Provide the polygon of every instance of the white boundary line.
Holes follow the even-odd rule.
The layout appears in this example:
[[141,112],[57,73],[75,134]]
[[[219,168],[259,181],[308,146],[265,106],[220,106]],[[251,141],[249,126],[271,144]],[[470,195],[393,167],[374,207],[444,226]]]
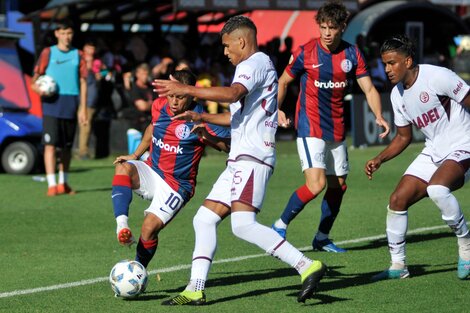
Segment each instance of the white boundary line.
[[[0,293],[0,298],[4,298],[36,293],[40,292],[57,290],[93,284],[108,281],[109,277],[99,277],[97,278],[68,283],[36,288],[30,289],[18,290]],[[377,235],[375,236],[365,237],[337,242],[338,245],[357,243],[376,240],[385,239],[387,235]],[[268,254],[256,254],[254,255],[249,255],[232,258],[214,260],[213,264],[234,262],[266,256]],[[191,268],[191,264],[185,264],[149,271],[150,275],[158,273],[174,272],[177,271]],[[413,234],[426,232],[449,227],[446,225],[440,225],[438,226],[418,228],[407,232],[407,234]],[[305,251],[311,250],[310,246],[305,247],[299,249]]]

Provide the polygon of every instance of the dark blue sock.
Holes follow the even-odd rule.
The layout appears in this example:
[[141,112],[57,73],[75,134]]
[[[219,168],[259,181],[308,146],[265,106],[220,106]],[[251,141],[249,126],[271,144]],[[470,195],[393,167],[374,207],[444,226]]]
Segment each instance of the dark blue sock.
[[158,246],[158,238],[154,240],[150,240],[144,241],[140,236],[137,246],[136,252],[136,256],[135,260],[142,264],[146,269],[148,265],[154,256]]
[[281,220],[286,224],[288,224],[302,211],[306,204],[316,197],[308,188],[306,185],[303,185],[294,192],[291,196],[281,216]]
[[327,235],[329,234],[331,230],[335,220],[340,210],[340,207],[342,202],[343,196],[347,188],[344,184],[342,188],[328,188],[323,198],[321,208],[322,212],[319,227],[319,231]]
[[132,200],[132,192],[130,180],[130,177],[126,175],[115,175],[113,180],[112,191],[112,201],[114,213],[115,218],[121,215],[128,216],[129,206]]

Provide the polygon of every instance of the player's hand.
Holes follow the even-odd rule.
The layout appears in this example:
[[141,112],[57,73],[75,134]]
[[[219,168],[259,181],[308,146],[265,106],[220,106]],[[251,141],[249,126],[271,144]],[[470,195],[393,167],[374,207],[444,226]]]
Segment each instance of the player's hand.
[[381,163],[380,159],[376,157],[376,158],[373,159],[366,162],[365,168],[364,171],[370,181],[372,178],[372,174],[380,168]]
[[[169,80],[155,79],[152,83],[152,85],[156,88],[152,90],[157,93],[159,97],[165,97],[170,95],[179,96],[185,96],[187,95],[185,85],[175,80]],[[172,77],[169,78],[172,79]]]
[[389,134],[390,130],[390,128],[388,122],[382,117],[378,117],[380,118],[376,118],[376,124],[381,127],[385,129],[384,130],[380,135],[379,133],[379,137],[383,139],[384,138]]
[[136,155],[132,154],[128,155],[124,155],[116,157],[115,161],[113,162],[114,166],[116,164],[125,162],[129,160],[137,160]]
[[286,118],[285,112],[281,111],[283,110],[278,110],[278,126],[282,127],[283,128],[289,128],[291,126],[291,122],[290,119]]
[[182,113],[174,116],[170,119],[175,120],[185,120],[191,122],[198,123],[202,122],[202,119],[201,114],[198,113],[193,111],[186,111]]
[[191,128],[191,132],[196,134],[200,138],[206,139],[208,133],[204,123],[195,123],[192,129]]
[[80,109],[78,113],[78,123],[79,121],[80,125],[85,126],[88,124],[87,114],[87,110],[85,109]]

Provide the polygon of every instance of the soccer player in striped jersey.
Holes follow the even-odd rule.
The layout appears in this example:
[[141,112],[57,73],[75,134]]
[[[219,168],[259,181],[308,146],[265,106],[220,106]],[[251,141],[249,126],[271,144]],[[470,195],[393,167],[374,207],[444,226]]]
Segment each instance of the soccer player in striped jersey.
[[[296,78],[300,78],[300,88],[295,113],[295,126],[297,134],[297,147],[306,183],[293,192],[280,218],[273,223],[272,228],[285,238],[288,225],[303,209],[308,203],[314,199],[327,187],[321,205],[321,213],[320,224],[312,242],[313,249],[339,253],[347,251],[337,246],[328,238],[340,208],[343,196],[347,189],[346,180],[349,168],[345,139],[344,106],[344,97],[355,79],[366,96],[368,104],[376,118],[376,123],[385,129],[380,135],[381,139],[389,133],[388,123],[383,119],[379,94],[375,88],[367,71],[365,59],[358,47],[342,40],[342,34],[345,28],[348,15],[345,5],[338,1],[329,1],[318,10],[316,18],[320,31],[320,37],[311,40],[294,51],[279,81],[278,104],[280,109],[285,98],[287,86]],[[279,110],[279,126],[286,128],[291,126],[283,111]]]
[[378,170],[381,164],[399,155],[410,144],[412,137],[412,124],[425,135],[425,147],[406,170],[390,197],[386,221],[386,230],[392,265],[386,270],[374,276],[373,280],[408,278],[410,274],[407,268],[405,250],[408,221],[408,208],[428,195],[440,210],[442,218],[456,235],[459,251],[457,270],[457,278],[464,279],[470,276],[470,232],[463,213],[457,199],[451,192],[461,188],[470,177],[470,86],[458,75],[446,68],[424,64],[415,64],[415,46],[408,37],[401,35],[386,40],[381,47],[381,54],[387,75],[394,87],[390,95],[397,132],[390,144],[374,158],[368,161],[365,166],[365,173],[371,179],[374,172]]
[[[132,155],[118,156],[115,161],[115,174],[112,185],[112,202],[117,225],[117,239],[123,245],[131,245],[134,241],[128,222],[129,205],[132,199],[132,191],[151,202],[150,206],[145,211],[145,216],[136,250],[136,260],[146,267],[155,253],[158,245],[158,234],[176,215],[194,194],[199,163],[206,145],[210,145],[227,152],[230,133],[229,128],[207,124],[203,124],[171,119],[176,115],[188,110],[193,110],[202,114],[203,106],[193,101],[193,97],[169,94],[164,98],[156,99],[152,105],[152,121],[146,129],[141,142]],[[180,70],[173,74],[174,79],[184,84],[194,85],[196,81],[195,76],[187,70]],[[150,147],[150,157],[145,161],[139,161],[140,156]]]
[[257,222],[256,215],[261,209],[266,191],[268,181],[272,174],[276,160],[275,147],[275,135],[277,128],[277,74],[269,57],[258,49],[256,35],[256,27],[250,19],[244,16],[236,16],[229,19],[222,29],[221,34],[224,53],[236,68],[231,86],[202,88],[185,85],[173,81],[159,80],[154,82],[158,93],[163,96],[168,94],[189,95],[202,99],[230,103],[230,113],[212,114],[187,111],[177,117],[185,120],[208,122],[220,125],[231,125],[231,148],[226,168],[220,176],[194,218],[195,242],[190,281],[185,290],[175,297],[163,302],[164,305],[200,305],[206,303],[205,284],[217,246],[216,229],[220,222],[230,214],[231,218],[232,233],[239,238],[256,245],[269,254],[281,260],[297,270],[301,278],[301,287],[296,301],[303,302],[312,296],[320,280],[326,272],[326,266],[320,261],[310,259],[270,228]]

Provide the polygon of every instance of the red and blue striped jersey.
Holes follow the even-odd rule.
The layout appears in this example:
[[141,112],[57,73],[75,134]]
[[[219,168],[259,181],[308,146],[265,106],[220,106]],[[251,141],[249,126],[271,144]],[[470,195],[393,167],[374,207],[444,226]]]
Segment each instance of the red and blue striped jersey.
[[[170,187],[181,195],[186,202],[193,196],[196,184],[196,179],[199,163],[206,145],[195,133],[191,133],[194,123],[181,120],[171,120],[173,113],[169,108],[166,98],[157,98],[152,105],[152,120],[153,128],[152,143],[150,147],[150,155],[146,162]],[[212,135],[220,137],[230,137],[230,132],[229,128],[208,124],[206,124],[206,128]],[[203,105],[193,102],[189,109],[196,112],[203,112]]]
[[295,125],[298,137],[314,137],[329,141],[339,142],[345,140],[344,105],[343,99],[355,79],[369,75],[364,58],[357,46],[342,41],[336,51],[330,52],[321,46],[320,39],[316,38],[295,50],[285,71],[292,77],[300,77],[300,89],[297,102],[295,116]]

